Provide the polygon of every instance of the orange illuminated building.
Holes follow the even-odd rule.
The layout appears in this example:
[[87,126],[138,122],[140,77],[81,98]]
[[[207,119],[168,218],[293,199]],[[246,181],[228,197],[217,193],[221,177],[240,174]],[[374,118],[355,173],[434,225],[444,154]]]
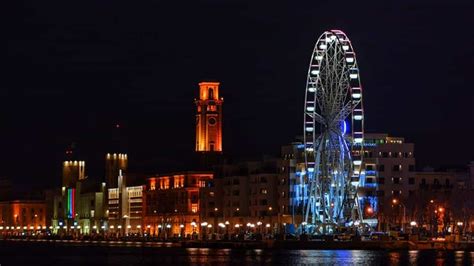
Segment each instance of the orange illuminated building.
[[48,224],[46,218],[46,202],[39,200],[14,200],[16,201],[0,202],[0,227],[6,232],[18,233],[19,232],[35,232],[41,230],[46,230]]
[[198,152],[222,152],[222,108],[223,98],[219,98],[219,82],[203,82],[199,83],[200,90],[199,99],[194,99],[197,107],[196,122],[196,145],[195,150]]
[[200,216],[199,211],[200,202],[199,201],[200,189],[209,186],[213,178],[213,174],[209,172],[181,172],[165,175],[161,175],[148,178],[146,196],[146,210],[143,225],[147,233],[153,236],[169,237],[176,236],[188,236],[194,233],[199,233]]

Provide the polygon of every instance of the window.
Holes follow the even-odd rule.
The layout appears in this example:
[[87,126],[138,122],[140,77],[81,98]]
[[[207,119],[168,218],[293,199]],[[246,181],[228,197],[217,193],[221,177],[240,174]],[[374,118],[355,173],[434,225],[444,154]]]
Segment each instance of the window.
[[392,170],[396,172],[401,171],[401,165],[394,165]]
[[374,171],[374,165],[366,165],[366,170],[372,171],[373,169]]
[[209,191],[209,196],[212,197],[214,197],[215,193],[211,191],[210,193]]
[[267,194],[267,189],[262,188],[261,190],[260,188],[260,194]]
[[409,184],[411,185],[415,184],[415,178],[411,177],[409,179]]
[[267,183],[267,181],[266,177],[261,177],[260,179],[260,183]]
[[383,152],[382,155],[383,158],[387,158],[388,157],[388,153],[387,152]]
[[384,172],[385,167],[384,166],[386,165],[379,165],[378,168],[379,173],[380,172]]
[[209,88],[208,93],[208,99],[213,99],[214,98],[213,93],[214,92],[212,88]]
[[92,200],[91,200],[90,204],[91,202],[91,207],[94,207],[95,206],[95,202],[96,201]]
[[414,172],[415,170],[415,165],[409,165],[409,172]]
[[366,183],[374,183],[374,179],[372,178],[367,178],[366,181]]
[[402,178],[394,177],[396,178],[392,178],[394,184],[400,184],[400,179]]
[[197,203],[198,202],[198,198],[196,194],[197,193],[193,193],[191,196],[191,202],[193,203]]
[[377,196],[382,197],[383,197],[385,193],[384,192],[383,190],[378,190],[377,192]]
[[239,196],[240,195],[239,190],[233,190],[232,193],[233,196]]
[[385,178],[383,177],[379,177],[378,180],[378,184],[384,184],[385,182]]
[[445,185],[448,186],[450,186],[450,180],[448,179],[445,180]]
[[261,201],[260,199],[260,205],[263,206],[267,205],[267,200],[266,199],[262,199]]
[[426,185],[426,179],[424,178],[422,178],[421,183],[421,185]]
[[233,179],[233,185],[239,185],[240,184],[240,180],[238,179]]

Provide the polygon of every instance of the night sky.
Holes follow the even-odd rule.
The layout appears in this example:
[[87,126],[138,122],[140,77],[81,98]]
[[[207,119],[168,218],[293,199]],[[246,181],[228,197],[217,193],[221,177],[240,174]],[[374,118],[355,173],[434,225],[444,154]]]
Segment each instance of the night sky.
[[2,44],[0,90],[0,174],[28,187],[51,187],[60,184],[61,162],[70,143],[75,142],[79,154],[85,160],[89,177],[102,177],[104,156],[109,149],[116,124],[120,123],[121,139],[129,154],[131,170],[138,172],[166,172],[186,168],[194,148],[195,107],[193,101],[198,91],[197,83],[206,80],[221,81],[221,93],[224,98],[224,152],[235,158],[255,158],[265,154],[278,154],[280,145],[290,142],[302,132],[304,91],[308,64],[314,42],[325,29],[341,29],[349,36],[357,53],[364,93],[366,132],[385,132],[415,142],[417,166],[465,165],[473,159],[474,103],[473,81],[474,59],[474,9],[472,1],[395,1],[391,4],[364,4],[360,1],[288,1],[284,3],[272,1],[224,1],[184,2],[95,0],[91,1],[8,1],[10,6],[2,7]]

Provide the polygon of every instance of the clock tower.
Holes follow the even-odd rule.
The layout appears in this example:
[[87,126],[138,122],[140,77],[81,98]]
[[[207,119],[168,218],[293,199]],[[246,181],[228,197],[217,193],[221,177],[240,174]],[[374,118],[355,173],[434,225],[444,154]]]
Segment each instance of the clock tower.
[[219,98],[219,82],[201,82],[199,85],[199,98],[194,100],[197,107],[196,122],[196,144],[195,148],[196,152],[209,153],[222,153],[222,108],[223,98]]

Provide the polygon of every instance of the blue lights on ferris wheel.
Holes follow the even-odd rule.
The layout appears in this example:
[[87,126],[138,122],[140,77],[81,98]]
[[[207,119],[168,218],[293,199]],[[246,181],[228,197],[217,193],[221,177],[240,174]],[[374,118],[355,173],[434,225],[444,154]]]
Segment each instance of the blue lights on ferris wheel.
[[344,136],[347,132],[348,127],[346,122],[344,119],[341,123],[341,127],[342,135]]

